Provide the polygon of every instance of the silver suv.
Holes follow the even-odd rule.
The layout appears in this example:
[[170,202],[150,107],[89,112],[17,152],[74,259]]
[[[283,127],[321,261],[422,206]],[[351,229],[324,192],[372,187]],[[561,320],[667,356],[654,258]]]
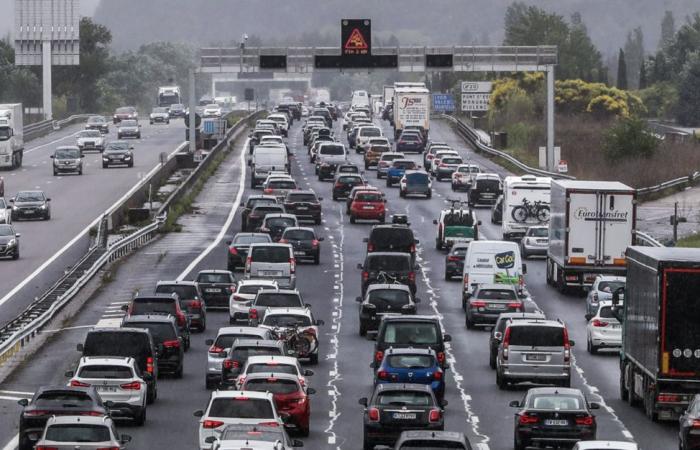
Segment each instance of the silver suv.
[[569,387],[571,378],[571,349],[574,345],[574,340],[569,340],[567,328],[561,321],[533,319],[534,320],[512,320],[508,323],[498,350],[496,369],[496,383],[500,389],[506,389],[510,383],[517,383],[525,381],[556,384],[565,387]]
[[293,247],[289,244],[273,243],[255,243],[250,245],[245,267],[245,279],[267,279],[276,281],[281,288],[285,288],[294,289],[296,282],[296,262],[293,252]]

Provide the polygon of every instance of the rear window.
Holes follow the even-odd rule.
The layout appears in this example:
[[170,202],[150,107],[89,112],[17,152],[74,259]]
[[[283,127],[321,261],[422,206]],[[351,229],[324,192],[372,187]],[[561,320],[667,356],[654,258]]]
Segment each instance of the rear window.
[[261,339],[259,335],[247,334],[232,334],[230,335],[220,335],[216,340],[214,346],[225,349],[231,347],[233,343],[236,339]]
[[312,325],[309,317],[301,315],[285,314],[277,314],[273,315],[267,315],[264,319],[263,324],[269,326],[288,327],[292,327],[296,326],[301,327],[307,327]]
[[262,206],[260,207],[255,207],[253,211],[254,216],[255,215],[264,215],[268,213],[284,213],[284,211],[283,207],[279,206]]
[[277,200],[273,199],[263,198],[258,198],[256,199],[249,199],[247,203],[247,208],[251,208],[257,205],[270,204],[275,204]]
[[127,366],[107,365],[92,365],[88,366],[85,366],[80,369],[78,376],[82,378],[116,379],[127,379],[133,377],[133,372],[131,368]]
[[368,269],[371,271],[406,271],[410,270],[410,259],[407,254],[405,258],[403,255],[382,255],[378,257],[368,257]]
[[392,161],[396,159],[399,159],[405,157],[402,155],[383,155],[381,158],[382,161]]
[[441,161],[446,164],[460,164],[462,161],[462,159],[460,158],[442,158]]
[[517,300],[517,297],[514,291],[508,290],[498,290],[484,289],[479,291],[476,297],[480,299],[491,300]]
[[444,222],[445,226],[473,226],[475,222],[473,217],[470,213],[466,212],[461,213],[458,212],[454,213],[450,213],[446,214],[444,218]]
[[601,281],[598,286],[598,290],[610,293],[612,293],[618,289],[619,288],[625,287],[625,282],[621,281]]
[[259,247],[253,247],[252,252],[252,262],[275,263],[289,263],[290,257],[290,252],[288,247],[268,246],[263,246]]
[[466,450],[465,446],[459,442],[448,441],[428,440],[417,440],[406,441],[400,445],[399,450],[408,449],[435,450],[453,449],[457,449]]
[[88,333],[85,343],[84,342],[83,356],[113,356],[117,357],[136,356],[140,357],[140,352],[146,357],[150,352],[150,345],[147,334],[143,332],[132,332],[116,331],[114,332],[98,332]]
[[376,153],[382,153],[387,152],[391,149],[388,146],[384,145],[372,145],[370,149],[371,152]]
[[267,184],[267,188],[274,189],[296,189],[297,187],[296,183],[294,181],[290,180],[272,180]]
[[398,323],[388,323],[385,328],[383,340],[386,344],[403,344],[430,345],[439,343],[438,330],[436,324],[431,323],[413,322],[402,322]]
[[300,230],[287,230],[284,234],[284,238],[290,240],[311,240],[315,239],[314,232],[309,230]]
[[385,308],[390,305],[393,308],[399,308],[409,303],[409,294],[407,291],[396,289],[377,289],[369,292],[369,302],[381,308]]
[[287,196],[287,201],[290,202],[310,202],[312,203],[317,202],[317,197],[313,194],[296,194],[292,193]]
[[273,394],[291,394],[299,391],[299,385],[293,380],[275,378],[274,376],[267,379],[252,379],[247,381],[243,389],[244,390],[263,392],[269,392]]
[[613,314],[611,306],[604,306],[599,308],[599,317],[609,319],[613,319],[617,320]]
[[243,236],[238,236],[234,239],[233,244],[236,245],[242,245],[254,243],[261,243],[270,242],[269,235],[247,235]]
[[343,146],[335,145],[324,145],[319,149],[319,153],[325,155],[343,155],[345,154],[345,150]]
[[262,399],[248,398],[244,399],[240,398],[218,398],[213,400],[207,416],[216,417],[225,417],[246,419],[269,418],[273,418],[274,414],[273,410],[272,403],[266,399]]
[[103,442],[111,440],[110,428],[104,425],[80,424],[58,424],[49,426],[46,432],[45,439],[50,441],[63,442]]
[[166,314],[176,314],[176,304],[174,299],[165,298],[163,299],[135,299],[132,308],[132,315],[144,315],[149,313]]
[[362,179],[358,177],[350,176],[342,176],[338,178],[338,182],[340,183],[347,184],[362,184]]
[[457,170],[461,173],[479,173],[480,171],[479,167],[473,166],[464,166],[462,167],[461,167]]
[[265,288],[270,288],[270,286],[266,285],[244,285],[239,287],[238,292],[238,293],[247,294],[254,294],[258,292],[258,290]]
[[228,283],[232,282],[230,275],[222,273],[207,273],[203,274],[199,274],[196,282],[203,283]]
[[414,369],[426,369],[434,366],[434,358],[430,355],[399,355],[389,356],[387,359],[389,366],[393,368]]
[[258,306],[275,307],[298,307],[302,306],[299,296],[294,294],[276,293],[262,293],[258,295],[254,304]]
[[246,371],[248,373],[269,373],[271,372],[297,375],[297,368],[294,366],[286,364],[279,364],[272,362],[270,363],[265,363],[253,364],[249,365]]
[[396,391],[380,393],[377,399],[377,404],[383,406],[429,406],[433,405],[432,397],[428,392]]
[[282,356],[280,351],[277,347],[255,346],[253,347],[237,347],[232,353],[232,359],[239,361],[245,361],[249,357],[254,356],[258,356],[275,355]]
[[413,233],[409,228],[395,227],[379,227],[373,229],[370,234],[369,240],[374,246],[376,250],[374,251],[382,251],[379,249],[396,249],[405,246],[411,246],[414,242],[414,237]]
[[464,247],[461,247],[457,248],[453,248],[450,254],[455,256],[459,256],[463,257],[466,256],[466,255],[468,248]]
[[86,393],[78,391],[46,391],[41,394],[32,402],[34,406],[49,408],[62,407],[71,406],[69,407],[83,408],[90,407],[93,403],[92,398]]
[[355,196],[355,200],[362,202],[382,202],[383,200],[382,196],[380,194],[368,193],[360,193]]
[[181,300],[190,299],[194,299],[198,297],[197,290],[195,286],[187,285],[159,285],[156,289],[156,293],[162,293],[169,294],[174,293],[178,295]]
[[364,137],[371,136],[379,136],[381,135],[381,131],[377,128],[361,128],[359,134]]
[[559,347],[564,345],[564,335],[562,327],[540,326],[512,326],[511,328],[509,341],[510,345],[534,347]]
[[292,218],[284,217],[273,217],[275,218],[270,218],[266,220],[267,226],[272,227],[290,227],[296,225],[296,221]]
[[549,232],[547,228],[530,228],[528,231],[527,235],[530,236],[543,238],[544,237],[548,237],[548,232]]
[[406,135],[402,135],[400,139],[403,141],[415,142],[420,140],[419,139],[418,136],[413,134],[404,134]]
[[161,343],[170,340],[176,340],[177,338],[176,332],[172,324],[167,322],[128,322],[127,326],[135,328],[141,328],[148,329],[153,337],[154,343]]
[[529,407],[536,409],[547,410],[579,410],[584,408],[585,403],[583,397],[559,394],[557,395],[535,395],[530,398],[529,403]]
[[500,182],[497,180],[482,179],[480,180],[476,180],[476,184],[475,188],[479,190],[488,190],[492,192],[497,192],[500,188]]

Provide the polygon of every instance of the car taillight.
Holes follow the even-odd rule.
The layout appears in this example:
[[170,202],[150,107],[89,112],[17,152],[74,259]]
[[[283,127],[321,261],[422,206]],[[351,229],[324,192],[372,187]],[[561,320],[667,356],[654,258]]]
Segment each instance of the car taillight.
[[378,409],[376,408],[369,408],[368,413],[368,419],[372,422],[378,422],[380,419],[380,414]]
[[564,362],[569,362],[570,360],[570,344],[568,334],[568,330],[565,328],[563,328],[564,346]]
[[266,194],[271,194],[273,191],[273,189],[271,188],[265,188],[264,191]]
[[475,308],[482,307],[486,307],[487,303],[486,301],[478,300],[473,300],[469,302],[470,306]]
[[695,429],[696,429],[700,428],[700,419],[693,419],[691,423],[691,427]]
[[306,333],[311,334],[315,336],[317,333],[316,329],[312,328],[314,327],[310,327],[303,330],[305,334]]
[[154,372],[154,361],[153,357],[148,357],[146,361],[146,369],[147,373],[153,374]]
[[610,324],[608,322],[597,319],[595,319],[592,321],[592,325],[595,327],[606,327]]
[[469,275],[467,274],[465,274],[463,278],[463,285],[465,289],[468,289],[469,285]]
[[577,425],[586,426],[591,426],[595,424],[595,417],[591,415],[586,416],[582,417],[577,417],[576,416],[575,421]]
[[319,245],[319,241],[317,239],[313,239],[311,243],[312,247],[317,247]]
[[282,243],[288,243],[288,240],[283,238],[282,238],[277,242]]
[[38,416],[49,415],[53,414],[53,411],[39,410],[32,410],[34,411],[29,411],[23,412],[24,416]]
[[446,359],[446,356],[444,352],[437,352],[436,356],[439,364],[444,364]]
[[210,353],[210,354],[215,356],[224,351],[224,349],[220,347],[213,345],[209,348],[208,352]]
[[71,380],[70,385],[72,387],[90,387],[90,384],[81,382],[76,380]]
[[539,423],[539,417],[532,415],[527,414],[529,413],[520,413],[519,416],[518,421],[520,425],[529,425]]
[[373,252],[374,250],[374,245],[372,243],[368,243],[367,248],[367,252]]
[[141,389],[141,385],[139,382],[135,381],[130,383],[121,384],[120,387],[121,388],[125,390],[139,390]]
[[504,335],[502,343],[503,347],[502,352],[502,356],[504,360],[508,360],[510,332],[511,332],[510,328],[507,328]]
[[100,447],[95,450],[120,450],[120,447]]
[[508,303],[507,306],[508,308],[517,309],[521,309],[523,308],[523,304],[520,302],[510,302],[512,303]]
[[279,427],[279,423],[272,421],[268,421],[270,422],[261,422],[255,425],[260,426],[275,427]]
[[179,312],[175,315],[177,316],[177,320],[178,326],[184,327],[186,323],[186,318],[184,314],[185,313]]
[[229,359],[225,359],[223,363],[223,367],[227,369],[238,368],[240,367],[240,363],[238,361],[234,361]]
[[680,401],[680,396],[675,394],[661,394],[657,395],[657,402],[670,403],[674,403]]
[[389,374],[388,372],[384,370],[380,370],[377,374],[378,379],[382,380],[386,380],[389,379]]
[[253,257],[249,256],[246,259],[246,266],[245,270],[248,272],[251,270],[252,258]]
[[365,282],[367,280],[369,276],[369,272],[367,271],[363,271],[362,274],[362,278]]
[[442,415],[441,411],[438,409],[431,409],[429,415],[429,421],[432,422],[437,422],[441,419]]
[[439,370],[436,370],[432,375],[434,380],[439,381],[443,379],[443,372]]
[[450,261],[455,262],[460,261],[460,257],[456,256],[448,256],[447,260]]
[[415,243],[412,243],[409,250],[412,254],[413,253],[416,251],[416,247]]
[[296,267],[296,259],[294,258],[289,258],[290,269],[290,273],[293,274],[295,273]]
[[37,450],[58,450],[58,448],[56,447],[42,446],[38,446],[34,448]]
[[234,247],[230,247],[229,249],[229,253],[232,255],[238,255],[238,250]]
[[376,363],[381,363],[381,362],[383,358],[383,351],[376,351],[375,354],[374,358]]
[[338,182],[336,182],[334,186],[334,188],[342,188],[343,186],[343,184]]
[[411,282],[415,282],[416,277],[415,272],[411,271],[408,275],[408,280]]
[[224,425],[224,421],[210,420],[204,420],[202,424],[202,427],[206,429],[214,429]]
[[202,302],[199,300],[194,300],[189,303],[189,307],[195,309],[201,309],[202,307]]
[[180,340],[176,339],[177,340],[172,340],[164,341],[163,343],[163,347],[168,348],[179,348],[180,346]]
[[253,320],[257,320],[258,318],[258,310],[255,308],[250,308],[248,312],[248,315],[249,319]]

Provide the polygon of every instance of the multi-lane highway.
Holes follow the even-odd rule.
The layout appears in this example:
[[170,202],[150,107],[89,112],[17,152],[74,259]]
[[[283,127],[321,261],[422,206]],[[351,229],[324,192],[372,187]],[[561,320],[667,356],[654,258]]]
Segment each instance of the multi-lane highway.
[[[309,384],[318,391],[312,399],[311,435],[304,440],[307,449],[333,448],[358,449],[362,444],[362,408],[356,400],[371,393],[372,383],[371,369],[372,341],[359,336],[356,297],[360,292],[360,273],[355,266],[364,259],[365,249],[362,239],[368,235],[371,224],[351,225],[340,203],[331,201],[331,183],[317,181],[302,144],[298,124],[290,132],[289,143],[296,153],[293,173],[302,187],[310,187],[323,197],[324,221],[316,230],[327,239],[322,243],[321,265],[300,265],[297,285],[316,317],[326,322],[320,333],[321,359]],[[119,266],[113,279],[78,314],[4,384],[0,393],[0,434],[11,450],[20,409],[15,400],[44,384],[65,383],[64,371],[73,368],[79,355],[75,350],[89,326],[119,322],[121,307],[136,290],[152,288],[157,280],[192,277],[201,268],[226,268],[226,248],[222,241],[240,229],[240,216],[234,213],[239,199],[251,193],[241,176],[247,170],[241,155],[243,143],[239,141],[235,154],[228,158],[198,197],[195,215],[182,218],[183,232],[168,235],[137,253]],[[495,384],[495,373],[488,366],[488,332],[465,329],[459,282],[446,282],[443,277],[445,254],[434,249],[435,226],[431,222],[447,204],[445,199],[455,197],[448,182],[433,184],[433,199],[399,199],[398,190],[376,182],[374,171],[365,173],[368,180],[386,192],[390,212],[408,214],[414,232],[420,240],[418,288],[419,314],[438,314],[451,339],[447,388],[446,429],[464,431],[472,441],[496,450],[513,448],[513,411],[507,403],[524,395],[524,387],[501,392]],[[562,295],[546,285],[543,260],[529,260],[526,282],[536,304],[551,318],[562,318],[578,345],[574,348],[575,366],[571,386],[581,388],[591,400],[605,404],[598,412],[598,437],[622,440],[633,439],[649,449],[675,449],[677,423],[656,424],[645,418],[643,412],[618,400],[618,360],[614,352],[592,356],[585,351],[584,298]],[[207,347],[203,342],[228,323],[227,313],[210,312],[207,332],[193,335],[192,347],[186,356],[184,378],[159,381],[159,400],[149,408],[146,427],[140,428],[124,423],[119,430],[133,436],[132,449],[176,449],[197,447],[197,422],[191,411],[205,406],[210,393],[203,388]],[[504,170],[471,151],[446,123],[437,121],[432,124],[431,139],[446,142],[486,170],[506,174]],[[489,209],[476,212],[484,224],[480,229],[483,238],[500,239],[500,230],[489,222]],[[362,156],[351,153],[351,160],[359,164]],[[344,135],[337,126],[336,133],[344,142]]]
[[[19,260],[0,260],[0,324],[4,324],[25,307],[34,297],[39,295],[55,282],[67,267],[75,263],[84,253],[89,243],[87,230],[101,214],[119,199],[159,162],[159,153],[164,152],[170,154],[184,139],[183,121],[174,121],[168,125],[149,125],[147,120],[142,122],[142,139],[133,141],[135,157],[134,168],[115,167],[103,170],[101,163],[101,155],[96,152],[85,152],[83,175],[65,174],[53,177],[51,156],[58,145],[75,145],[78,132],[83,129],[84,124],[77,124],[30,142],[25,151],[23,168],[17,170],[0,172],[5,179],[5,193],[7,200],[22,190],[43,190],[51,200],[51,221],[15,221],[16,232],[21,233],[21,256]],[[106,136],[107,140],[116,140],[116,126],[110,124],[110,133]]]

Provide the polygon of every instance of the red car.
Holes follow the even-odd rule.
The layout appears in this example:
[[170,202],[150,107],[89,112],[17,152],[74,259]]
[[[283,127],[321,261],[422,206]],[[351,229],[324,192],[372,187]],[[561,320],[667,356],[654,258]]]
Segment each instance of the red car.
[[381,193],[377,191],[361,191],[356,194],[350,206],[350,222],[355,223],[357,219],[370,220],[377,220],[381,223],[385,222],[386,209],[385,208],[385,201]]
[[316,390],[306,387],[300,381],[297,375],[285,373],[252,373],[247,375],[241,390],[246,391],[252,391],[269,392],[273,394],[273,398],[278,411],[281,416],[286,416],[285,426],[294,430],[303,436],[308,436],[310,427],[310,408],[309,395],[314,394]]

